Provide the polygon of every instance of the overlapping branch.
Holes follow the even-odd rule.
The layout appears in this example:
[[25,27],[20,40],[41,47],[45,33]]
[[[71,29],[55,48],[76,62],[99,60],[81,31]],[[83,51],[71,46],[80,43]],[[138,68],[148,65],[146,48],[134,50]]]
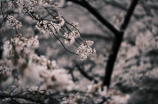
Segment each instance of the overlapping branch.
[[94,8],[87,2],[85,0],[81,1],[75,0],[67,0],[65,1],[70,1],[75,3],[83,7],[87,10],[95,17],[105,26],[114,34],[116,34],[114,35],[118,34],[119,31],[107,20]]
[[132,0],[132,1],[128,10],[125,10],[127,9],[121,6],[122,9],[126,11],[127,11],[127,13],[124,18],[124,20],[120,28],[120,30],[118,30],[108,21],[102,16],[101,17],[101,13],[100,15],[97,10],[91,6],[88,2],[84,0],[80,1],[76,0],[67,0],[65,1],[70,1],[75,3],[85,8],[86,9],[95,17],[105,26],[115,35],[115,39],[114,39],[111,51],[112,51],[110,55],[109,56],[109,57],[106,68],[105,69],[105,75],[103,81],[103,86],[107,86],[109,89],[111,78],[111,77],[113,70],[116,58],[117,58],[117,55],[122,41],[124,33],[129,23],[131,17],[139,0]]

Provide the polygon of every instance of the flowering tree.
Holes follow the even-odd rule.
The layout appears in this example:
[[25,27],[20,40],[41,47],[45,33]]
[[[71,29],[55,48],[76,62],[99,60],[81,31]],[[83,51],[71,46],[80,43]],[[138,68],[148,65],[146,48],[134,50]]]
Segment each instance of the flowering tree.
[[[126,61],[134,57],[144,58],[147,53],[157,49],[156,43],[157,39],[147,33],[147,36],[140,35],[136,37],[136,45],[133,46],[129,44],[130,40],[127,42],[122,42],[124,35],[133,13],[138,2],[138,0],[130,0],[128,8],[115,1],[101,1],[107,5],[111,5],[124,11],[126,15],[116,16],[114,20],[118,21],[121,24],[119,29],[116,28],[115,24],[112,24],[101,15],[92,5],[99,1],[93,0],[5,0],[1,2],[1,21],[0,25],[1,29],[1,34],[7,34],[8,30],[12,32],[6,39],[4,35],[1,35],[1,44],[2,48],[0,51],[0,59],[1,57],[0,65],[0,98],[2,103],[12,103],[19,104],[23,103],[56,104],[87,104],[98,103],[96,104],[114,103],[118,104],[118,98],[121,103],[127,103],[128,95],[124,95],[119,91],[112,88],[114,87],[109,88],[112,74],[114,68],[119,69],[119,70],[114,71],[112,85],[116,85],[122,92],[129,93],[123,90],[128,88],[128,83],[122,83],[130,81],[133,85],[129,91],[134,88],[141,88],[147,80],[143,79],[144,83],[139,80],[140,74],[133,79],[133,71],[139,69],[143,71],[141,66],[132,69],[126,75],[122,69],[130,64]],[[110,51],[104,55],[100,57],[96,54],[96,50],[92,46],[94,42],[85,38],[86,36],[80,33],[79,29],[79,25],[76,21],[71,23],[66,20],[64,16],[59,13],[61,9],[67,8],[72,2],[81,6],[94,16],[97,20],[101,22],[103,26],[110,30],[114,37]],[[57,64],[55,60],[49,60],[53,58],[46,57],[40,53],[40,41],[44,38],[52,39],[51,44],[60,44],[66,52],[76,55],[77,58],[79,57],[80,62],[77,61],[78,59],[73,60],[72,65],[65,66],[62,68]],[[104,61],[108,61],[105,67],[105,74],[101,76],[96,74],[91,75],[92,70],[99,64],[96,63],[104,63]],[[77,78],[76,68],[86,79],[92,81],[84,91],[80,86],[85,83],[85,82]],[[154,69],[145,73],[147,77],[155,74],[156,69]],[[132,50],[135,52],[130,57],[123,50]],[[144,8],[145,3],[144,1],[139,2],[148,14],[148,9]],[[146,43],[139,39],[151,41],[151,44]],[[104,36],[94,36],[95,38],[104,39]],[[117,62],[116,60],[121,44],[122,43],[122,47],[118,56]],[[133,15],[136,19],[142,16],[135,14]],[[145,64],[147,68],[154,66],[152,65]],[[126,79],[127,75],[132,77],[130,79]],[[146,54],[139,53],[139,49]],[[125,53],[125,58],[120,56]],[[89,37],[93,37],[91,34]],[[97,58],[100,61],[96,61]],[[131,103],[130,99],[128,103]],[[152,86],[150,85],[146,87]]]

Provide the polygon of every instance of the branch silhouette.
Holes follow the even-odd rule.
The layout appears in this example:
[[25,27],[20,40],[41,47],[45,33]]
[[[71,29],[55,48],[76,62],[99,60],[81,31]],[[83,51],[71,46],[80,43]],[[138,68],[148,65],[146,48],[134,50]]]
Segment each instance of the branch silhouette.
[[[88,2],[84,0],[80,1],[76,0],[67,0],[65,1],[70,1],[79,5],[83,7],[87,10],[95,17],[105,26],[115,35],[115,38],[112,45],[111,54],[110,53],[109,58],[107,62],[107,66],[105,68],[105,75],[103,79],[103,86],[107,86],[107,88],[109,88],[111,79],[111,77],[113,70],[114,66],[121,44],[125,31],[129,23],[136,6],[139,0],[132,0],[132,1],[128,10],[127,11],[126,9],[127,13],[124,18],[124,20],[120,28],[120,30],[118,30],[108,21],[102,16],[99,13],[96,9],[91,6]],[[126,8],[122,8],[122,5],[121,7],[124,11]]]
[[92,15],[98,19],[98,21],[99,21],[105,26],[115,35],[119,33],[119,31],[107,20],[94,8],[86,1],[82,0],[84,1],[72,0],[67,0],[65,1],[70,1],[75,3],[83,7],[89,11]]

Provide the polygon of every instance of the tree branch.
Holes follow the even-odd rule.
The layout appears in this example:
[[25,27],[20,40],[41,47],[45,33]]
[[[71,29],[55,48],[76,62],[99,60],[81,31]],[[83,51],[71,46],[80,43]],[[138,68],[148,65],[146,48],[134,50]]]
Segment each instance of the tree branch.
[[42,101],[36,100],[34,99],[29,97],[17,95],[13,95],[5,94],[0,94],[0,98],[2,99],[6,98],[10,98],[14,99],[12,98],[20,99],[29,100],[27,101],[35,102],[39,104],[46,104],[41,102]]
[[[3,49],[3,44],[1,39],[0,41],[0,59],[2,59]],[[1,34],[0,33],[0,35],[1,35]]]
[[76,66],[82,75],[86,78],[91,81],[95,81],[93,82],[98,83],[98,81],[92,77],[90,76],[85,72],[84,71],[77,63]]
[[82,33],[83,37],[88,38],[93,38],[106,41],[111,41],[115,38],[111,37],[106,37],[102,35],[98,34],[90,34]]
[[111,0],[113,1],[107,1],[105,0],[104,3],[107,4],[108,4],[117,8],[121,9],[125,11],[129,10],[124,6],[115,1]]
[[121,26],[121,30],[124,31],[127,27],[132,16],[134,10],[139,0],[133,0],[131,3],[131,4],[128,10],[126,16],[125,14],[125,18]]
[[103,86],[107,86],[107,88],[109,88],[111,79],[111,77],[113,70],[116,58],[117,58],[117,55],[122,41],[125,30],[126,29],[128,25],[133,12],[139,0],[133,0],[131,3],[126,15],[122,25],[121,26],[121,30],[115,39],[112,47],[112,52],[109,57],[109,59],[107,63],[107,65],[105,69],[105,76],[103,80]]
[[95,17],[105,26],[113,33],[115,34],[115,35],[119,33],[119,31],[109,22],[105,19],[103,18],[105,17],[101,16],[101,14],[87,2],[85,1],[71,0],[67,0],[65,1],[70,1],[75,3],[85,8],[86,9]]

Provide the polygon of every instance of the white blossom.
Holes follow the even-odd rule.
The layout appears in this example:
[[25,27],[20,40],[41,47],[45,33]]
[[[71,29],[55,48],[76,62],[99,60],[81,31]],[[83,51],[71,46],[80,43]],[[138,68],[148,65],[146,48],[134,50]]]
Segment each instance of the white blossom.
[[36,37],[32,37],[28,39],[26,43],[27,45],[27,47],[36,48],[40,47],[39,46],[38,36],[34,36]]
[[[4,45],[4,50],[5,52],[8,51],[6,55],[6,56],[10,58],[6,58],[7,61],[11,61],[11,66],[13,66],[12,68],[15,66],[17,70],[17,71],[21,72],[19,78],[22,79],[18,82],[21,87],[31,86],[39,84],[44,81],[45,81],[45,88],[49,88],[57,90],[65,89],[67,90],[71,90],[76,87],[75,86],[72,81],[71,77],[67,72],[67,71],[63,69],[59,69],[55,60],[48,60],[44,55],[40,56],[38,56],[35,54],[34,54],[32,50],[39,45],[37,36],[28,38],[23,37],[22,35],[18,35],[17,37],[11,39],[11,41],[6,41]],[[21,48],[17,51],[17,47],[19,47],[19,44]],[[5,67],[0,67],[0,72],[2,68],[4,68]],[[9,48],[12,46],[14,46],[14,48]],[[9,53],[12,52],[12,54]],[[12,58],[12,60],[9,59]],[[25,45],[22,45],[23,44]],[[3,73],[3,70],[2,71]]]
[[6,23],[8,26],[12,26],[14,28],[12,29],[17,29],[21,28],[22,25],[21,22],[20,22],[13,17],[14,16],[8,15]]
[[80,23],[74,22],[72,23],[71,23],[74,27],[78,29],[79,28],[79,24]]
[[61,27],[65,24],[65,20],[61,17],[55,17],[58,19],[59,23],[58,25]]
[[74,38],[79,38],[80,37],[80,33],[77,31],[72,31],[74,35]]
[[55,30],[50,26],[52,25],[47,23],[49,22],[44,20],[43,21],[37,22],[36,27],[39,31],[45,34],[49,34]]
[[66,45],[71,45],[75,42],[75,38],[73,36],[69,35],[64,37],[66,37],[66,39],[64,41]]
[[52,70],[50,74],[50,79],[49,77],[46,81],[48,87],[51,88],[55,88],[56,90],[65,89],[69,90],[70,86],[74,86],[73,81],[72,83],[71,77],[67,72],[66,70],[62,69],[58,69],[56,70]]
[[77,31],[67,31],[69,32],[65,32],[64,36],[66,39],[65,40],[65,44],[70,45],[72,45],[75,41],[76,38],[80,37],[80,33]]
[[10,53],[11,48],[12,50],[12,45],[10,45],[10,41],[6,41],[3,46],[3,51],[4,49],[3,56],[3,57],[7,57]]
[[96,54],[96,50],[91,48],[90,46],[92,46],[94,42],[92,41],[87,41],[83,43],[78,47],[77,54],[81,55],[80,56],[80,59],[83,60],[87,59],[88,56],[95,55]]

